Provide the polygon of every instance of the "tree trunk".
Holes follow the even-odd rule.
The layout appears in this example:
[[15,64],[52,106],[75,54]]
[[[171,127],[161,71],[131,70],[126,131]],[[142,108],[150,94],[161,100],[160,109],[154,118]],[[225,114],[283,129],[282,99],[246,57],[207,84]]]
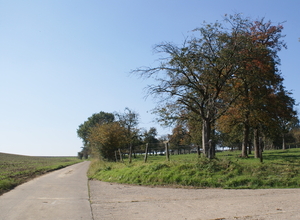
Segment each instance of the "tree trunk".
[[166,160],[169,161],[170,160],[169,155],[169,146],[168,141],[166,144],[165,142],[165,146]]
[[251,155],[252,153],[252,144],[250,140],[248,142],[248,155]]
[[210,159],[215,158],[216,143],[215,140],[215,129],[212,130],[211,139],[210,154],[211,155]]
[[214,134],[214,130],[213,130],[211,135],[212,137],[213,138],[209,139],[208,144],[209,148],[208,153],[208,157],[209,159],[213,159],[215,156],[215,147]]
[[120,147],[118,150],[119,151],[120,161],[123,162],[123,159]]
[[130,143],[129,152],[129,163],[133,162],[132,161],[132,143]]
[[207,120],[203,120],[202,127],[202,140],[203,154],[210,159],[211,154],[209,152],[209,144],[211,128],[211,123]]
[[243,136],[244,134],[242,145],[242,152],[241,156],[243,157],[247,157],[248,156],[247,154],[247,150],[249,137],[249,133],[250,129],[248,121],[249,121],[248,118],[245,121],[244,126],[244,130],[243,134],[244,132]]
[[148,142],[146,145],[145,153],[144,162],[146,163],[147,162],[148,154]]
[[118,161],[117,150],[116,152],[115,150],[115,159],[117,163]]
[[263,153],[262,155],[263,151],[262,142],[262,138],[259,138],[259,154],[260,158],[259,156],[260,160],[261,164],[263,161]]
[[260,158],[260,153],[259,134],[258,128],[255,128],[254,131],[254,154],[255,158]]
[[200,157],[200,153],[201,153],[200,149],[200,145],[197,145],[197,151],[198,159]]
[[285,150],[286,148],[285,135],[283,132],[282,137],[282,149]]

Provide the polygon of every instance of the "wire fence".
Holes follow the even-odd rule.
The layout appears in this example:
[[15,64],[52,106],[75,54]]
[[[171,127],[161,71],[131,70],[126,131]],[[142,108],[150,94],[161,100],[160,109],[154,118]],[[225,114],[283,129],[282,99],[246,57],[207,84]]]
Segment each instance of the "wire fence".
[[147,161],[147,157],[150,156],[166,156],[168,160],[170,155],[181,154],[188,154],[195,153],[199,152],[200,153],[198,149],[198,146],[194,145],[169,145],[169,143],[148,143],[143,145],[133,146],[132,146],[131,150],[130,147],[119,149],[115,152],[115,160],[118,161],[123,161],[125,157],[126,158],[130,158],[130,153],[134,157],[138,156],[139,155],[143,155],[144,157],[145,162]]

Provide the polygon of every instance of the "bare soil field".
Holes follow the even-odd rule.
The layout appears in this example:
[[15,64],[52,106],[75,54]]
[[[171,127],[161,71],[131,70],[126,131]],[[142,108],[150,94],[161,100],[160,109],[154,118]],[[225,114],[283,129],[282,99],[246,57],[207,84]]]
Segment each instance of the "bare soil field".
[[108,220],[112,219],[117,220],[147,219],[156,220],[228,220],[269,220],[284,219],[293,220],[300,219],[300,189],[269,189],[247,190],[205,189],[190,189],[174,188],[154,187],[134,186],[103,182],[95,180],[89,181],[91,204],[94,220]]

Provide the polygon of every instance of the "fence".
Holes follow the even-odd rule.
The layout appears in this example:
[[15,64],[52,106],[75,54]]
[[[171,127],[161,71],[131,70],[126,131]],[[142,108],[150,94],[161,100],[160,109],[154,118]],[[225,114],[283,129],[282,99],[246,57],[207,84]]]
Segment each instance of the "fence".
[[[147,144],[136,146],[132,146],[132,153],[133,157],[136,157],[136,155],[144,155],[145,157],[145,163],[147,160],[148,155],[153,156],[158,156],[158,155],[167,157],[167,160],[169,160],[169,155],[181,154],[185,154],[198,153],[197,149],[198,147],[194,145],[169,145],[169,143],[161,143],[155,144],[151,143],[147,143]],[[117,150],[119,151],[115,151],[115,160],[118,161],[123,161],[123,157],[124,158],[128,156],[129,157],[130,152],[130,148],[123,148]]]

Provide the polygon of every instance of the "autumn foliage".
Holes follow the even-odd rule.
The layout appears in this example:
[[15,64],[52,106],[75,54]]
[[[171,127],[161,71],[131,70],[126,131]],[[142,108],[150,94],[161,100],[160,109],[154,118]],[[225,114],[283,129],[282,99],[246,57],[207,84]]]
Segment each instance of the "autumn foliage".
[[[165,124],[176,116],[181,123],[184,118],[187,124],[192,125],[198,124],[201,128],[196,130],[201,131],[203,154],[209,158],[214,158],[217,141],[216,134],[228,134],[242,141],[242,156],[246,157],[250,152],[251,138],[255,137],[254,143],[260,143],[262,138],[283,130],[283,124],[294,118],[296,114],[293,109],[294,99],[290,97],[290,93],[283,87],[283,79],[278,68],[280,61],[278,53],[281,49],[286,48],[282,33],[283,28],[282,24],[274,25],[271,21],[244,19],[239,13],[231,16],[225,16],[223,22],[205,23],[202,27],[194,29],[195,35],[185,41],[181,47],[171,43],[163,43],[156,46],[156,51],[167,55],[156,68],[141,68],[134,71],[145,77],[152,77],[159,83],[155,85],[149,85],[148,90],[149,94],[161,98],[160,105],[154,110]],[[191,129],[189,133],[199,137]],[[256,146],[257,152],[263,149]],[[198,117],[188,117],[194,114]],[[191,122],[196,118],[197,122]]]

